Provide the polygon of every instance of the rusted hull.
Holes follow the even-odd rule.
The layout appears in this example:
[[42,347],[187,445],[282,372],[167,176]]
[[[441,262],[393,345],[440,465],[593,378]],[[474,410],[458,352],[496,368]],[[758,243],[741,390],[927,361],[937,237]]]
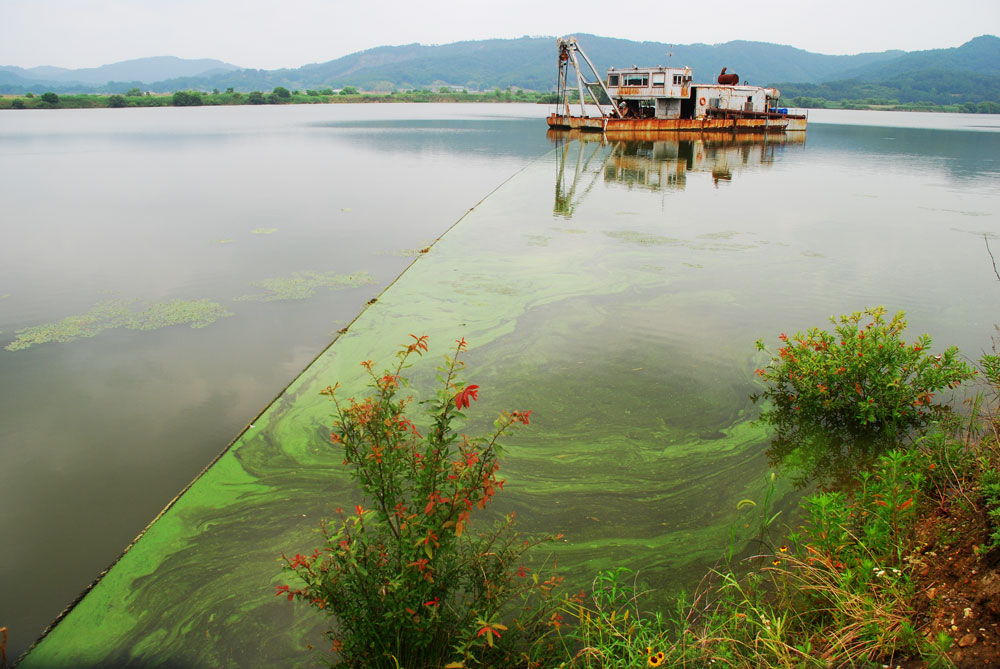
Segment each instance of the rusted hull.
[[789,116],[788,118],[788,126],[786,129],[787,132],[805,132],[807,125],[807,116]]
[[547,132],[547,137],[551,140],[577,140],[587,142],[661,142],[665,141],[682,142],[702,141],[709,144],[713,143],[730,145],[770,143],[783,144],[800,144],[805,142],[805,133],[787,133],[763,134],[755,132],[709,131],[691,130],[669,131],[610,131],[603,134],[585,131],[550,128]]
[[780,133],[792,130],[805,130],[805,118],[773,115],[768,115],[761,118],[741,117],[737,118],[707,117],[691,119],[629,119],[571,116],[552,114],[546,118],[549,128],[611,133],[650,132],[710,131],[760,133]]

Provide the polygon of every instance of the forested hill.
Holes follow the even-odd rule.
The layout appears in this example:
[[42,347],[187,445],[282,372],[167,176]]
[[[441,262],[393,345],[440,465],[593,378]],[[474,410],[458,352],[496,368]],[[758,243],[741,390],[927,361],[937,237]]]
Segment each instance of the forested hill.
[[[517,39],[469,41],[436,46],[412,45],[375,48],[324,63],[307,65],[298,69],[269,71],[247,70],[207,78],[177,79],[160,83],[166,88],[207,87],[267,90],[278,85],[294,88],[329,86],[336,88],[348,85],[365,90],[394,90],[449,85],[478,90],[513,87],[545,91],[555,89],[557,52],[554,37],[524,37]],[[673,45],[657,42],[642,42],[578,34],[579,41],[601,74],[610,66],[669,64],[692,67],[697,78],[711,81],[723,66],[752,82],[785,81],[821,82],[872,64],[889,61],[905,52],[896,51],[848,56],[832,56],[812,53],[791,47],[760,42],[736,41],[715,45]]]
[[[1000,37],[980,36],[959,47],[916,52],[889,51],[845,56],[824,55],[766,42],[734,41],[715,45],[644,42],[577,34],[580,43],[602,73],[610,66],[659,65],[691,66],[697,81],[712,81],[723,65],[749,83],[764,85],[777,84],[787,96],[811,96],[832,100],[871,97],[909,101],[929,100],[940,104],[996,100],[1000,92]],[[59,70],[58,81],[41,79],[44,68],[36,68],[35,79],[26,78],[17,68],[0,68],[0,92],[19,94],[44,91],[121,93],[133,87],[162,92],[232,88],[238,91],[268,91],[279,85],[291,89],[355,87],[364,90],[406,90],[450,86],[481,90],[510,87],[544,91],[555,88],[557,48],[553,37],[525,37],[518,39],[468,41],[436,46],[414,45],[379,47],[322,63],[282,70],[218,69],[165,79],[151,77],[157,70],[119,65],[115,73],[131,80],[97,84],[73,79],[73,71]]]
[[985,35],[976,38],[959,47],[906,53],[882,63],[864,66],[849,72],[843,77],[817,83],[804,83],[790,78],[778,84],[785,98],[791,98],[800,106],[825,106],[823,101],[852,102],[878,105],[911,104],[941,105],[962,104],[965,111],[1000,113],[1000,37]]

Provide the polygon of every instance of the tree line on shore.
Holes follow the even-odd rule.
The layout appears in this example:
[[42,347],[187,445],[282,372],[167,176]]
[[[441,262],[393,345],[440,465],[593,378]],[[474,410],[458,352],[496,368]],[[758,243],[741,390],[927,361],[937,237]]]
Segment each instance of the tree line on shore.
[[[20,96],[0,96],[0,110],[11,109],[101,108],[286,104],[407,102],[490,102],[557,103],[557,93],[513,89],[473,92],[443,87],[435,91],[429,88],[386,92],[363,92],[350,85],[336,91],[331,88],[309,89],[301,91],[279,86],[269,92],[255,91],[244,93],[233,89],[205,91],[191,90],[168,93],[153,93],[134,88],[123,94],[59,94],[52,92],[36,95],[30,92]],[[781,103],[785,107],[817,109],[855,109],[993,114],[1000,114],[1000,102],[989,100],[944,103],[927,100],[901,100],[895,97],[867,95],[863,97],[808,95],[797,88],[790,92],[803,94],[783,96]]]
[[22,96],[0,96],[0,109],[113,108],[136,107],[290,104],[340,103],[361,102],[502,102],[545,103],[557,101],[555,94],[507,88],[484,92],[473,92],[443,87],[435,91],[428,88],[413,90],[369,93],[347,86],[337,91],[330,88],[300,91],[277,86],[271,92],[253,91],[246,93],[232,89],[206,91],[190,90],[163,94],[147,92],[134,88],[123,94],[82,94],[64,95],[48,92],[37,96],[29,92]]

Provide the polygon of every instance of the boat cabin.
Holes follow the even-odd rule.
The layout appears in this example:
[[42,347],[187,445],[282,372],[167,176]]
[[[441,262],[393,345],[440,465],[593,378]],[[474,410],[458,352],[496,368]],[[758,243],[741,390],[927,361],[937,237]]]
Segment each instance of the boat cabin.
[[690,99],[692,84],[692,72],[690,67],[676,68],[665,67],[647,68],[634,67],[624,70],[609,68],[607,75],[607,89],[610,96],[619,109],[626,117],[639,118],[682,118],[682,101]]
[[640,68],[634,66],[628,69],[609,68],[606,81],[608,94],[624,118],[687,119],[711,116],[718,113],[737,112],[759,113],[776,111],[780,92],[776,89],[742,85],[692,84],[691,68],[656,67]]

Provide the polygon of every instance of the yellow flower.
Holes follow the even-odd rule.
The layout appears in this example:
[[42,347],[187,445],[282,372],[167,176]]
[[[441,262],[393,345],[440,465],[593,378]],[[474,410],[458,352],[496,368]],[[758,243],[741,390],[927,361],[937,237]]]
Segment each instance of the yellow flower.
[[789,549],[787,545],[782,545],[779,549],[781,553],[787,553]]
[[778,558],[776,558],[772,560],[772,565],[777,566],[781,564],[781,560]]
[[[650,654],[648,658],[648,666],[655,667],[660,666],[663,662],[665,658],[665,654],[661,651],[654,654]],[[652,649],[647,649],[650,651]]]

